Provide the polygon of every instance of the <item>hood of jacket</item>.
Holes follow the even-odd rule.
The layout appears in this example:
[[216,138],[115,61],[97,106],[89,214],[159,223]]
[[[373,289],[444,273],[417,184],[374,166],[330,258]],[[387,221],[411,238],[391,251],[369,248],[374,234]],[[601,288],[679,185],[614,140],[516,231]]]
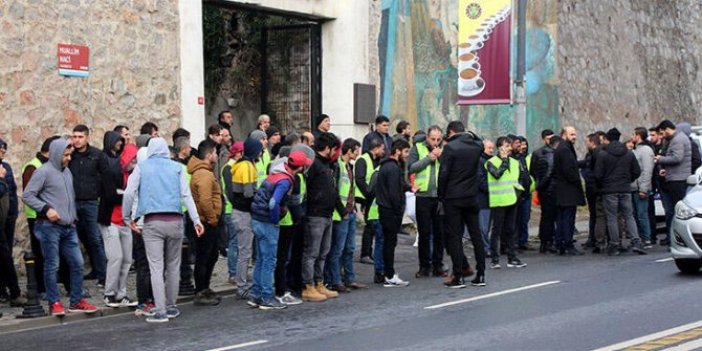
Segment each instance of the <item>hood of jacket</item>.
[[466,132],[461,132],[463,133],[458,133],[449,138],[449,141],[454,141],[454,140],[464,144],[472,145],[476,145],[481,147],[482,150],[483,146],[483,145],[481,140],[475,138],[473,134]]
[[426,134],[418,134],[413,137],[413,141],[415,145],[418,143],[424,142],[426,139]]
[[170,159],[170,152],[167,144],[165,139],[159,137],[157,138],[152,138],[149,142],[147,154],[147,158],[157,157]]
[[193,174],[197,171],[199,170],[203,170],[212,171],[213,169],[213,164],[210,162],[206,160],[202,160],[198,158],[193,156],[188,162],[187,167],[188,173]]
[[120,163],[123,169],[135,158],[137,157],[138,149],[135,145],[131,144],[127,144],[124,148],[120,156]]
[[603,150],[612,155],[616,157],[620,157],[626,154],[628,150],[625,145],[618,141],[613,141],[608,144],[609,145],[604,146]]
[[689,137],[691,135],[692,131],[692,129],[690,123],[686,122],[683,122],[676,125],[676,129],[682,131],[685,135]]
[[49,164],[50,164],[57,169],[62,171],[64,168],[62,164],[63,153],[68,145],[68,140],[61,138],[55,140],[50,144],[49,155]]
[[147,158],[148,153],[148,149],[146,147],[142,147],[138,149],[136,156],[137,160],[137,164],[139,164],[146,160],[148,157]]
[[280,157],[271,162],[269,172],[272,176],[274,174],[283,173],[292,176],[287,166],[286,165],[288,158],[286,157]]
[[105,133],[103,140],[103,152],[104,152],[111,157],[116,157],[116,156],[113,150],[116,144],[120,141],[122,141],[122,148],[116,154],[122,153],[121,152],[124,147],[124,140],[119,132],[109,131]]
[[263,146],[259,139],[254,138],[250,137],[245,140],[244,145],[243,158],[247,160],[252,161],[256,160],[260,155],[262,151]]

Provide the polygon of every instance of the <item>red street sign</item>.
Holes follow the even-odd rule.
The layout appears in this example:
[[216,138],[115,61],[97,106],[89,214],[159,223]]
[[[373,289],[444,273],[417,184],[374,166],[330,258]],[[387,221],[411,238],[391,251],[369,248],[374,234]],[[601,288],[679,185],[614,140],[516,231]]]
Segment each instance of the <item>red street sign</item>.
[[204,101],[204,97],[201,96],[197,98],[197,103],[200,105],[204,105],[205,99]]
[[57,53],[58,59],[58,67],[60,75],[68,76],[87,77],[89,74],[89,47],[85,46],[64,44],[58,44],[58,49]]

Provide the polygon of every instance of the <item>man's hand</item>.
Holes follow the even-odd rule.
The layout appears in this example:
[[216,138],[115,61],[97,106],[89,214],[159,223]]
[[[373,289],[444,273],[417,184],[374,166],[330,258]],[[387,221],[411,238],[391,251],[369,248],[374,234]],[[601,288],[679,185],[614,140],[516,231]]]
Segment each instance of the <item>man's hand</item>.
[[205,230],[203,225],[198,223],[199,224],[195,224],[194,229],[195,227],[196,234],[199,238],[200,237],[204,234]]
[[428,157],[429,157],[431,161],[435,161],[437,158],[437,157],[434,152],[430,153],[429,152]]
[[129,221],[129,228],[134,232],[141,235],[142,229],[138,227],[135,221],[131,221],[130,223]]
[[655,157],[654,155],[654,160],[655,162],[659,162],[659,161],[661,157],[661,155],[656,155]]
[[0,166],[0,178],[4,178],[6,176],[7,172],[7,171],[4,166]]
[[432,154],[436,156],[437,158],[441,157],[442,153],[442,149],[437,147],[432,150]]
[[661,169],[659,172],[659,176],[661,177],[665,177],[666,175],[666,171],[665,169]]
[[644,192],[639,192],[639,195],[640,199],[644,199],[647,198],[647,194]]
[[420,186],[414,185],[411,188],[411,192],[414,193],[418,192],[420,188],[418,187]]
[[[60,216],[57,211],[56,211],[52,208],[51,208],[47,211],[46,215],[50,222],[56,222],[60,220],[61,219]],[[0,167],[0,169],[5,169],[2,167]]]

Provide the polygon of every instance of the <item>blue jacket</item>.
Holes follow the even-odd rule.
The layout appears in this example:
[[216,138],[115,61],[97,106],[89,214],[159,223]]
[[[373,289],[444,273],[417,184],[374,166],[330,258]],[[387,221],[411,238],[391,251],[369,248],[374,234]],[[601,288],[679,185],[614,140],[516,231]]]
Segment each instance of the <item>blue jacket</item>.
[[286,211],[285,202],[288,194],[292,188],[293,176],[289,174],[285,168],[284,162],[278,162],[271,165],[271,173],[261,185],[256,192],[251,207],[251,212],[252,218],[258,221],[277,225]]

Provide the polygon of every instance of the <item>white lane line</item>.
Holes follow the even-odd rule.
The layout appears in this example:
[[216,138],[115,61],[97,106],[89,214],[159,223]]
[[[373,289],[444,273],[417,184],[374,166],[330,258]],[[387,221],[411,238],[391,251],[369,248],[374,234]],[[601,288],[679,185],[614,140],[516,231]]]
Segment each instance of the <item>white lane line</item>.
[[473,297],[456,301],[455,301],[424,307],[424,309],[435,309],[466,303],[499,296],[509,294],[526,290],[533,289],[556,284],[560,283],[560,281],[551,281],[527,286],[511,289],[493,293]]
[[258,341],[254,341],[233,345],[219,348],[207,350],[208,351],[227,351],[231,350],[244,348],[246,347],[258,345],[266,343],[268,343],[268,340],[256,340]]
[[626,341],[594,350],[595,351],[609,351],[620,350],[632,346],[644,343],[650,341],[658,339],[682,332],[700,327],[702,327],[702,321],[695,322],[658,332],[640,337],[638,338]]
[[674,259],[672,257],[668,257],[668,258],[661,259],[654,261],[659,263],[664,262],[673,261]]
[[698,339],[686,343],[662,350],[663,351],[686,351],[697,350],[701,348],[702,348],[702,339]]

